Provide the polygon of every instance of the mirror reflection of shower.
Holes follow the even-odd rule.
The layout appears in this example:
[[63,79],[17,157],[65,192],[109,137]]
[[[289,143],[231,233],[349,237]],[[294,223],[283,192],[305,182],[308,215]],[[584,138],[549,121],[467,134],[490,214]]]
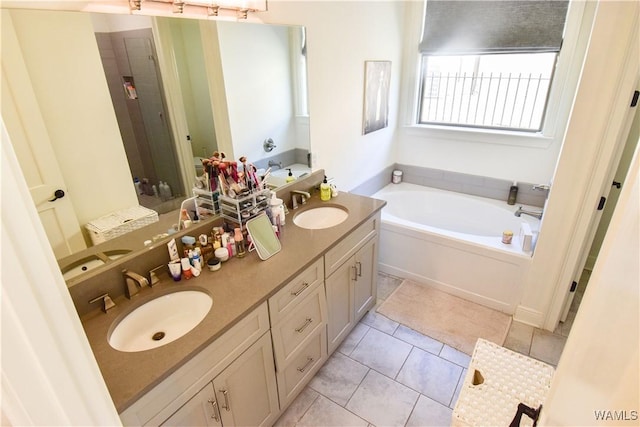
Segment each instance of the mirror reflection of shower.
[[163,93],[161,77],[156,62],[156,52],[151,28],[95,33],[105,73],[131,173],[131,178],[135,185],[140,205],[150,208],[162,213],[176,209],[182,197],[183,187],[178,169],[174,143]]

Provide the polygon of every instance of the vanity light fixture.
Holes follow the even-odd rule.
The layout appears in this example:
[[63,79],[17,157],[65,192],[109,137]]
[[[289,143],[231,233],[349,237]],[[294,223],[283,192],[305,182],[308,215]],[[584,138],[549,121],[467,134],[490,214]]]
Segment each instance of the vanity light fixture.
[[174,0],[173,3],[173,13],[182,14],[184,10],[184,8],[185,2],[180,0]]
[[235,12],[236,19],[247,19],[249,12],[258,12],[267,11],[267,0],[129,0],[129,8],[131,12],[145,12],[145,5],[148,5],[148,10],[154,12],[151,14],[179,14],[197,16],[213,17],[234,16],[227,13],[223,13],[223,11]]

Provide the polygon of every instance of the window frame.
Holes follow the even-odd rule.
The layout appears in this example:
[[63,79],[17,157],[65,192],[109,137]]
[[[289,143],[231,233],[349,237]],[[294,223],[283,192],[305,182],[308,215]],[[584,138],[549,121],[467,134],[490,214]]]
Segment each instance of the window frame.
[[465,141],[542,148],[549,148],[556,139],[562,137],[571,109],[576,86],[580,76],[584,52],[590,36],[590,30],[597,5],[592,2],[571,1],[567,13],[565,34],[562,48],[557,57],[556,65],[547,101],[547,106],[542,128],[539,132],[460,126],[429,124],[418,124],[421,78],[422,56],[418,48],[422,34],[422,22],[427,0],[422,1],[405,3],[405,11],[406,29],[403,50],[404,72],[401,96],[405,101],[400,104],[400,131],[410,135],[433,139]]

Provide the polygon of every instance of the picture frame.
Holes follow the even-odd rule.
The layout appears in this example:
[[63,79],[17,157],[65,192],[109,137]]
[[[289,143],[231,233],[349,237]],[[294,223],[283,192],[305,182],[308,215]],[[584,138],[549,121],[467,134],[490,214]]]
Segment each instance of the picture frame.
[[363,114],[363,135],[388,127],[389,105],[389,91],[391,72],[391,61],[372,61],[365,61],[364,97]]

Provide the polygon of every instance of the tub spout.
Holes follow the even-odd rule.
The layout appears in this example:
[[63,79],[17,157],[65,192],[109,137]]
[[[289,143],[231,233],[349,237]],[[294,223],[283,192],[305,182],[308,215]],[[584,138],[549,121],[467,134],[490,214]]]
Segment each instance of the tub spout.
[[540,220],[542,218],[543,212],[542,210],[538,212],[534,211],[527,210],[520,206],[516,212],[513,214],[518,217],[519,217],[523,214],[531,216],[536,218]]

